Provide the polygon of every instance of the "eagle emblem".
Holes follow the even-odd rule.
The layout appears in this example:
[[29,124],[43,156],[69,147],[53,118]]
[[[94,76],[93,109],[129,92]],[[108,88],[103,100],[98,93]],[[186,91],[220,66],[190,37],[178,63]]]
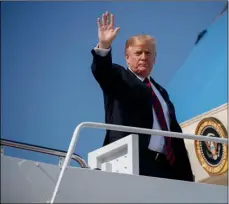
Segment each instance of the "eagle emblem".
[[[195,150],[196,154],[201,166],[211,175],[219,175],[227,171],[228,167],[228,161],[227,157],[228,151],[228,145],[209,141],[203,141],[195,140],[194,142]],[[216,118],[212,117],[208,117],[210,118],[205,118],[201,120],[197,126],[195,133],[197,135],[202,135],[208,137],[228,138],[228,134],[226,129],[222,123]]]
[[[208,141],[205,142],[207,148],[207,152],[206,152],[209,157],[215,160],[217,160],[217,159],[220,155],[220,144],[214,142]],[[210,133],[206,136],[210,137],[214,137],[214,134]]]

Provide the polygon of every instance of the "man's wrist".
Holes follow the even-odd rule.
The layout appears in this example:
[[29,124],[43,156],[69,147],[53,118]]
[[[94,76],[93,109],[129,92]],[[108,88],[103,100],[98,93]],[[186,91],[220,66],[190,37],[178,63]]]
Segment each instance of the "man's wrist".
[[111,50],[111,46],[108,48],[103,48],[99,47],[99,44],[97,44],[97,45],[94,49],[95,53],[100,56],[104,57],[108,55],[108,54]]
[[108,44],[107,42],[107,44],[99,42],[97,46],[98,48],[105,49],[110,49],[111,45],[112,44]]

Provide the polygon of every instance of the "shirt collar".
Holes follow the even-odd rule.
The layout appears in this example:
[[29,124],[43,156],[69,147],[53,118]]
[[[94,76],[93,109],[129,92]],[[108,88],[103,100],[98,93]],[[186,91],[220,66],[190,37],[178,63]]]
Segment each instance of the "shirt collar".
[[[136,77],[142,81],[144,81],[145,78],[142,77],[138,75],[134,72],[132,70],[129,66],[128,68]],[[149,79],[150,82],[150,76],[146,77]]]

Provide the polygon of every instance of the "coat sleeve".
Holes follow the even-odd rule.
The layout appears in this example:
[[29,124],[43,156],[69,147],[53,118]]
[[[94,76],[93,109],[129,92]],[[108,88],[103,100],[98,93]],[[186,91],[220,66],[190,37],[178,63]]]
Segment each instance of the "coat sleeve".
[[111,51],[105,56],[101,56],[97,54],[96,53],[94,49],[91,51],[93,56],[93,61],[91,67],[91,68],[93,75],[103,91],[103,92],[115,95],[118,97],[122,97],[126,94],[124,94],[128,87],[127,83],[125,81],[125,73],[124,68],[116,64],[113,64],[112,61]]

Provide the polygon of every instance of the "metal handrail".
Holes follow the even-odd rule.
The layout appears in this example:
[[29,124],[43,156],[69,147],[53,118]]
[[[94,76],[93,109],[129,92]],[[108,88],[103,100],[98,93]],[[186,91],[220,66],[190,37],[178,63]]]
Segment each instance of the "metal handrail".
[[165,131],[148,129],[144,128],[140,128],[125,126],[119,125],[107,124],[91,122],[84,122],[80,124],[75,128],[75,129],[68,149],[65,161],[64,162],[55,187],[50,203],[54,203],[56,196],[58,192],[61,181],[66,168],[69,164],[70,159],[72,154],[74,150],[79,137],[79,133],[81,129],[86,127],[103,129],[133,133],[138,133],[150,135],[158,135],[170,137],[179,138],[189,139],[203,141],[208,141],[226,144],[228,144],[228,139],[224,138],[206,137],[206,136],[190,134]]
[[[27,150],[31,151],[36,152],[47,154],[61,157],[65,157],[67,153],[68,152],[56,149],[45,147],[29,144],[24,143],[10,140],[5,139],[1,139],[1,146],[6,146],[21,149]],[[83,159],[78,155],[74,153],[70,156],[72,157],[70,158],[79,163],[82,168],[88,168],[88,166],[84,159]]]

